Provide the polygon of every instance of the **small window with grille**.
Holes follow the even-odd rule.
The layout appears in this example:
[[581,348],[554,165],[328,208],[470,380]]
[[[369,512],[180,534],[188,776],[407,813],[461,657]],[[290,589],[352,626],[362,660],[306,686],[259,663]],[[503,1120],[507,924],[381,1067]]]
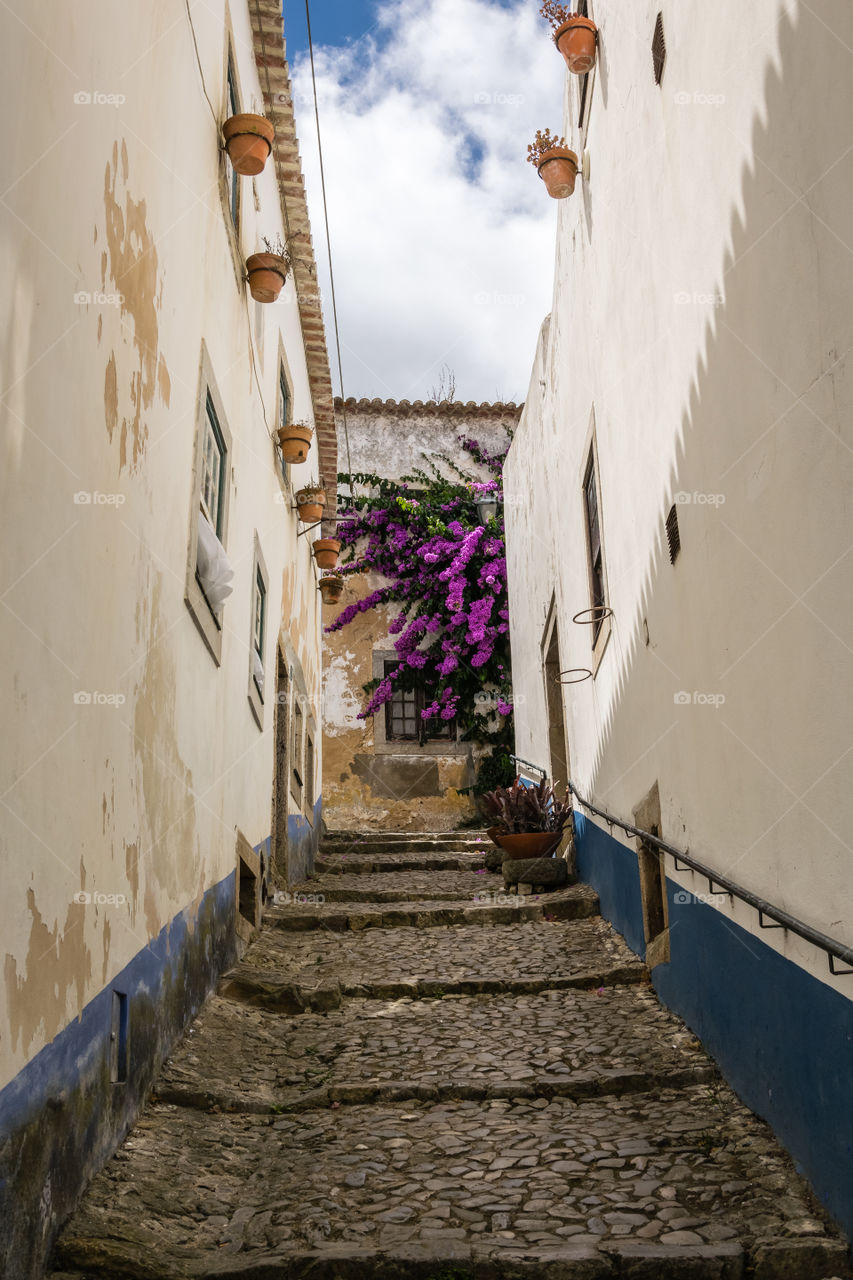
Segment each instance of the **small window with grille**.
[[[385,735],[387,741],[400,741],[419,742],[422,735],[428,740],[439,740],[454,741],[456,737],[455,720],[446,721],[436,717],[424,722],[422,713],[427,705],[426,691],[420,685],[412,689],[396,689],[390,701],[385,704]],[[395,661],[385,661],[384,671],[386,679],[398,665]]]
[[[233,52],[229,46],[227,64],[227,110],[229,118],[239,114],[240,110],[239,97],[233,56]],[[230,160],[226,150],[226,171],[228,184],[229,206],[234,227],[237,228],[239,215],[239,177]]]
[[673,505],[668,514],[666,521],[666,532],[669,549],[670,562],[674,564],[681,548],[679,523],[678,518],[677,506]]
[[657,14],[652,45],[653,65],[655,84],[661,85],[666,58],[666,44],[665,40],[662,11]]
[[[579,104],[578,127],[583,129],[586,119],[590,88],[590,72],[579,77]],[[589,17],[588,8],[588,0],[578,0],[576,12],[578,16]]]
[[[584,483],[584,500],[587,534],[588,563],[591,607],[602,612],[606,603],[605,592],[603,554],[600,525],[600,509],[595,454],[591,448]],[[592,625],[592,637],[594,646],[602,625],[603,619],[600,615]]]

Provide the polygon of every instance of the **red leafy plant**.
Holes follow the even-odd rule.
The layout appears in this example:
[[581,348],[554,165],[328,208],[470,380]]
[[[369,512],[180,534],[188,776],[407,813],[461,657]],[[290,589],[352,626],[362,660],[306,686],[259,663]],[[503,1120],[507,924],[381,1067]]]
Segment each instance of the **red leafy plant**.
[[564,800],[559,798],[554,787],[545,779],[535,786],[524,785],[517,776],[511,787],[500,787],[482,796],[481,803],[488,816],[492,818],[501,835],[554,832],[560,834],[571,821],[572,808],[567,787]]

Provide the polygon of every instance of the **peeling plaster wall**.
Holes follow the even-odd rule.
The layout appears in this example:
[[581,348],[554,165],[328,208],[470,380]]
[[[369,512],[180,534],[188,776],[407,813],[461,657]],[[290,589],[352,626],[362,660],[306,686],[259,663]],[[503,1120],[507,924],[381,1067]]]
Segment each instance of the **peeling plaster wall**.
[[[477,751],[471,744],[429,744],[423,751],[414,744],[385,744],[383,729],[372,719],[360,720],[357,715],[367,699],[362,686],[374,678],[374,653],[383,650],[393,655],[394,640],[387,628],[397,609],[381,607],[360,615],[341,631],[324,637],[324,819],[327,827],[338,830],[363,829],[410,831],[452,830],[476,813],[471,798],[458,793],[473,784]],[[354,472],[374,472],[395,480],[443,454],[456,459],[472,475],[485,478],[487,473],[459,450],[458,436],[472,436],[493,453],[507,448],[507,426],[514,427],[519,410],[511,406],[348,401],[346,414],[351,462]],[[383,580],[373,574],[347,578],[341,602],[324,608],[324,625],[328,626],[346,606],[378,588]],[[346,467],[342,403],[336,401],[341,467]]]
[[[187,954],[201,955],[195,990],[212,981],[227,950],[193,937],[213,887],[233,883],[238,828],[256,848],[270,838],[277,632],[302,673],[305,697],[318,709],[321,695],[321,607],[309,538],[301,538],[269,432],[276,424],[280,341],[292,379],[294,418],[313,419],[298,305],[291,280],[275,306],[256,307],[241,280],[241,259],[284,230],[274,167],[255,179],[242,178],[240,244],[231,241],[218,129],[203,93],[183,0],[125,8],[81,0],[71,7],[12,6],[0,15],[0,44],[8,51],[2,83],[10,103],[26,104],[6,141],[6,206],[0,212],[0,381],[2,542],[0,552],[3,733],[0,737],[0,849],[5,876],[0,918],[4,972],[0,986],[0,1116],[21,1069],[55,1051],[59,1036],[184,912]],[[233,593],[224,604],[221,666],[212,659],[185,603],[202,343],[206,348],[233,441],[226,479],[231,504],[226,545],[234,571]],[[205,87],[220,120],[225,118],[226,4],[192,5]],[[269,571],[263,729],[254,720],[248,699],[255,533]],[[245,110],[261,99],[247,6],[231,0],[234,56]],[[48,1241],[62,1210],[46,1198],[27,1225],[34,1241]],[[120,1133],[106,1112],[95,1148],[102,1154]],[[311,458],[291,473],[295,487],[317,472]],[[178,997],[163,1017],[173,1035],[182,1015]],[[162,1027],[147,1040],[159,1051],[167,1044]],[[137,1073],[144,1083],[157,1063],[152,1056]],[[26,1274],[20,1258],[4,1275]],[[316,847],[316,814],[306,850]]]
[[[659,784],[663,838],[848,946],[853,945],[851,707],[853,412],[849,354],[853,341],[853,81],[850,74],[853,9],[839,0],[663,7],[668,57],[661,87],[653,82],[650,49],[659,3],[623,8],[594,0],[601,45],[586,137],[577,131],[577,85],[571,82],[566,125],[570,145],[590,152],[590,176],[559,209],[553,307],[542,333],[523,416],[507,464],[509,585],[518,753],[548,765],[549,738],[541,646],[552,606],[559,630],[561,668],[594,669],[594,678],[562,687],[571,775],[584,795],[627,820],[655,783]],[[830,977],[825,955],[783,930],[761,930],[756,912],[719,894],[708,907],[694,901],[709,885],[669,860],[672,959],[653,970],[659,991],[703,1036],[738,1088],[781,1132],[850,1219],[851,1143],[839,1120],[849,1108],[850,1038],[789,1019],[788,985],[765,976],[788,969],[790,989],[809,992],[812,1024],[835,1028],[839,1000],[851,998],[851,979]],[[623,933],[643,926],[634,841],[611,840],[587,820],[579,837],[579,864]],[[603,547],[612,630],[597,670],[588,629],[571,621],[590,601],[582,487],[593,413],[596,431]],[[670,564],[664,521],[676,502],[682,551]],[[810,1140],[799,1100],[818,1110]],[[770,970],[760,958],[767,949],[787,962]],[[534,512],[520,505],[530,491],[539,497]],[[722,35],[738,27],[737,51]]]

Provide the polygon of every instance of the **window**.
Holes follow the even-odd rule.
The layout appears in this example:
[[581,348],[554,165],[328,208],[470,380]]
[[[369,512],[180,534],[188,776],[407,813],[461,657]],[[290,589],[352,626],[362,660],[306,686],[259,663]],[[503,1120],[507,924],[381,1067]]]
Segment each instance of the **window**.
[[315,767],[314,754],[314,742],[310,733],[306,735],[305,756],[304,801],[304,808],[310,817],[314,806],[314,771]]
[[[579,96],[580,100],[578,122],[578,127],[583,128],[585,122],[590,84],[590,71],[579,78]],[[589,17],[588,8],[588,0],[578,0],[577,9],[576,11],[578,16]]]
[[[239,176],[231,163],[226,150],[226,174],[227,178],[229,206],[233,223],[236,230],[238,225],[239,209]],[[240,113],[239,97],[237,89],[236,75],[234,69],[233,52],[229,46],[227,65],[227,114],[229,118]]]
[[[426,739],[456,741],[456,721],[446,721],[437,716],[425,722],[421,713],[428,704],[425,688],[417,686],[413,689],[397,689],[390,701],[385,704],[385,741],[401,741],[420,742],[422,733]],[[399,663],[395,661],[385,661],[384,672],[386,679]]]
[[666,58],[666,44],[664,32],[662,11],[657,16],[653,37],[652,49],[654,78],[657,85],[661,85]]
[[[591,450],[584,485],[584,499],[587,530],[589,576],[590,584],[590,598],[592,609],[602,609],[605,605],[605,596],[602,545],[601,539],[598,488],[594,453]],[[592,627],[594,646],[602,625],[602,618],[597,618]]]
[[670,561],[674,564],[681,547],[677,508],[674,504],[671,508],[666,520],[666,533],[668,542]]
[[290,418],[290,394],[284,364],[280,365],[279,392],[279,427],[284,428],[289,424]]
[[226,555],[230,491],[232,439],[214,377],[206,346],[202,344],[201,372],[196,427],[195,466],[190,507],[190,522],[185,602],[217,666],[221,657],[223,604],[232,591],[233,570]]
[[301,807],[303,788],[302,758],[303,752],[303,727],[304,715],[300,697],[297,693],[295,698],[292,719],[292,734],[291,747],[292,775],[291,788],[294,798]]
[[225,448],[221,430],[209,390],[206,397],[206,414],[202,458],[202,475],[200,501],[201,509],[217,536],[221,539],[222,494]]
[[269,579],[257,532],[255,530],[254,541],[253,587],[251,601],[248,689],[248,700],[258,728],[263,729],[266,680],[265,659],[267,612]]

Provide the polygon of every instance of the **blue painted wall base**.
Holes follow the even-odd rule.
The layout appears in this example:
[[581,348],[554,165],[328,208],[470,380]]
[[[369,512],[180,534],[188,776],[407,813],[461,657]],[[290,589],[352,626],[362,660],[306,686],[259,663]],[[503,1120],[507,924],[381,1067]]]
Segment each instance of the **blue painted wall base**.
[[[788,960],[715,910],[667,879],[670,934],[670,962],[652,970],[652,981],[662,1001],[683,1019],[704,1044],[739,1097],[769,1123],[829,1212],[853,1238],[853,1003]],[[638,856],[577,811],[575,821],[578,874],[599,893],[603,913],[641,958],[645,953]]]

